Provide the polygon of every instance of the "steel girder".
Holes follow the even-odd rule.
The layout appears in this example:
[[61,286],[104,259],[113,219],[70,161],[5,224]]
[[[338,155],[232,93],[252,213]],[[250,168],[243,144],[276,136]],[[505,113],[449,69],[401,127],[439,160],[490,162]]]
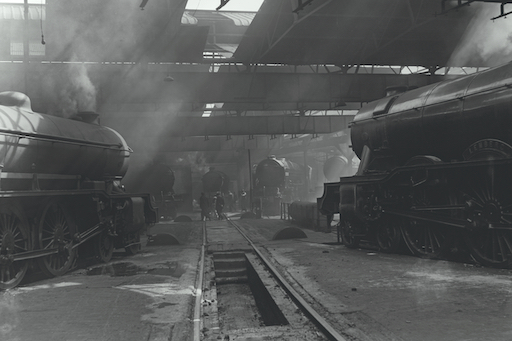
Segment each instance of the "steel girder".
[[[316,73],[296,72],[273,72],[267,71],[261,72],[254,69],[248,71],[210,72],[204,70],[205,66],[174,66],[171,71],[160,65],[121,65],[87,64],[82,67],[87,70],[86,75],[97,89],[96,104],[97,108],[111,111],[134,112],[157,112],[175,115],[187,115],[194,112],[200,113],[206,110],[240,114],[249,111],[271,112],[276,111],[299,111],[357,109],[359,104],[383,97],[387,88],[398,86],[421,86],[444,80],[443,76],[419,74],[402,75],[398,74],[350,74],[339,72]],[[0,67],[3,75],[0,84],[1,88],[17,90],[27,93],[32,100],[34,108],[43,111],[48,107],[48,102],[59,90],[54,87],[60,86],[66,89],[66,77],[70,64],[31,64],[26,75],[22,65],[5,65]],[[42,81],[52,74],[61,74],[64,81],[50,89],[42,86]],[[208,103],[217,105],[213,110],[205,107]],[[164,81],[171,74],[173,81]],[[348,107],[337,106],[344,102]]]
[[237,117],[229,116],[207,117],[178,117],[173,120],[173,125],[169,128],[167,132],[169,136],[205,136],[224,135],[228,136],[235,135],[276,135],[291,134],[295,135],[308,134],[327,134],[337,132],[348,128],[348,124],[352,121],[354,115],[338,116],[279,116],[253,116]]

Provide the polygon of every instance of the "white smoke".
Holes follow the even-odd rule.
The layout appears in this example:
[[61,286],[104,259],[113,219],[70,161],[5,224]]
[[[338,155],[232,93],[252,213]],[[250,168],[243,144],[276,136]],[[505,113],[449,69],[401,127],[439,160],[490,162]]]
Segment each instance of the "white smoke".
[[204,153],[200,152],[189,152],[185,157],[181,157],[176,159],[176,164],[181,165],[185,165],[190,166],[192,171],[202,174],[208,172],[209,168],[207,161],[204,155]]
[[[506,17],[493,20],[490,19],[500,14],[500,4],[471,4],[476,10],[476,14],[459,45],[455,50],[449,63],[450,66],[487,66],[491,67],[503,64],[512,60],[512,21]],[[509,8],[504,11],[512,10],[512,3]]]
[[89,77],[87,68],[84,63],[76,62],[65,63],[64,72],[56,72],[46,75],[44,82],[45,84],[44,88],[46,92],[45,96],[49,99],[49,114],[64,117],[69,117],[80,111],[96,111],[96,101],[97,91],[95,86]]
[[83,63],[73,63],[67,65],[67,73],[69,77],[68,84],[62,87],[59,94],[62,102],[65,105],[63,109],[67,111],[96,111],[96,89],[88,76],[88,73],[86,67]]

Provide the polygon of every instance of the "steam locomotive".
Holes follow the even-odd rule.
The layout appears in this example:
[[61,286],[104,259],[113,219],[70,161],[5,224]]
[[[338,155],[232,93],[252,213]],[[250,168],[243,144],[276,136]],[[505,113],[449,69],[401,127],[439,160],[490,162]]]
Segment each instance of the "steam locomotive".
[[203,175],[202,180],[203,187],[203,191],[208,194],[214,195],[218,192],[223,193],[227,193],[229,190],[229,177],[223,172],[215,169],[215,167],[210,167],[208,172]]
[[300,200],[307,191],[307,186],[306,177],[310,177],[309,171],[305,174],[304,166],[282,158],[277,159],[274,155],[269,157],[259,162],[254,173],[254,189],[253,200],[261,205],[262,211],[269,215],[274,215],[279,214],[281,202],[291,203],[293,201]]
[[126,188],[132,188],[133,191],[139,193],[149,193],[152,200],[152,206],[158,209],[158,212],[160,219],[168,220],[176,218],[178,205],[182,202],[181,198],[175,195],[174,188],[173,188],[176,180],[175,173],[171,167],[164,163],[160,162],[154,162],[149,164],[144,169],[130,179],[125,179]]
[[512,62],[505,65],[455,79],[449,80],[386,97],[367,104],[358,113],[351,124],[352,148],[361,161],[355,176],[342,178],[337,182],[324,184],[324,195],[317,200],[318,208],[325,216],[339,213],[343,242],[349,247],[356,247],[362,239],[374,239],[383,251],[395,252],[403,239],[413,255],[429,258],[437,258],[455,249],[466,249],[476,261],[486,266],[511,267],[512,259]]
[[31,265],[37,265],[46,276],[61,276],[73,266],[79,250],[94,250],[94,255],[103,261],[109,261],[115,248],[123,248],[130,254],[136,253],[140,246],[140,232],[146,225],[157,222],[157,215],[150,202],[149,195],[138,195],[125,193],[120,182],[127,170],[131,150],[121,136],[112,129],[95,124],[98,116],[92,113],[77,114],[72,120],[32,112],[29,96],[18,92],[1,92],[0,97],[0,289],[8,289],[16,286],[22,281]]

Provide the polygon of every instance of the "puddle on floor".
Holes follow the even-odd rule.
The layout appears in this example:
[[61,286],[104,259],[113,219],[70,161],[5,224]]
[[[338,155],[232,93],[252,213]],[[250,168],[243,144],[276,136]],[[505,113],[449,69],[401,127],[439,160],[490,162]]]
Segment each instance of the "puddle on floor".
[[162,267],[150,269],[146,273],[158,275],[171,276],[176,278],[180,278],[185,272],[186,270],[180,263],[173,261],[170,262],[160,263],[156,265],[161,265]]
[[141,268],[130,262],[124,262],[120,263],[108,264],[93,268],[92,268],[87,271],[87,276],[102,275],[109,275],[113,277],[122,276],[132,276],[141,273],[146,273],[147,271]]
[[185,273],[186,269],[178,262],[168,262],[156,264],[160,267],[146,269],[138,266],[130,262],[121,262],[119,263],[107,264],[88,269],[86,274],[89,276],[104,275],[108,275],[112,277],[131,276],[139,274],[148,274],[168,276],[179,278]]

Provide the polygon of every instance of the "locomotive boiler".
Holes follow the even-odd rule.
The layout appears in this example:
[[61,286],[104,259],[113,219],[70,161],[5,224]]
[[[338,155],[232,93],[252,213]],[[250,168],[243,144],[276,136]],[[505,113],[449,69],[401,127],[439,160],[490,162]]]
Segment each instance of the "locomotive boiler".
[[445,81],[374,101],[362,107],[351,124],[352,148],[361,161],[355,176],[342,178],[338,182],[324,184],[324,195],[318,199],[318,208],[325,215],[339,213],[343,243],[354,248],[363,239],[374,239],[383,251],[396,251],[402,239],[414,255],[430,258],[440,257],[450,250],[463,248],[468,250],[475,260],[486,266],[510,267],[512,262],[512,160],[512,63],[456,79]]
[[303,166],[283,158],[278,158],[271,156],[258,163],[254,173],[254,192],[253,197],[255,201],[260,203],[263,212],[270,215],[279,214],[281,202],[291,203],[302,198],[307,190],[307,182],[306,177],[310,178],[309,171],[306,174]]
[[147,195],[126,194],[119,183],[127,171],[131,151],[122,136],[113,130],[94,123],[95,114],[79,114],[73,119],[66,119],[33,112],[28,96],[18,92],[1,92],[0,97],[0,289],[12,288],[22,281],[30,265],[37,265],[47,276],[57,276],[63,274],[71,268],[79,250],[94,251],[94,255],[103,261],[109,261],[115,248],[123,248],[129,253],[136,253],[140,246],[140,232],[146,225],[156,222],[156,214]]

